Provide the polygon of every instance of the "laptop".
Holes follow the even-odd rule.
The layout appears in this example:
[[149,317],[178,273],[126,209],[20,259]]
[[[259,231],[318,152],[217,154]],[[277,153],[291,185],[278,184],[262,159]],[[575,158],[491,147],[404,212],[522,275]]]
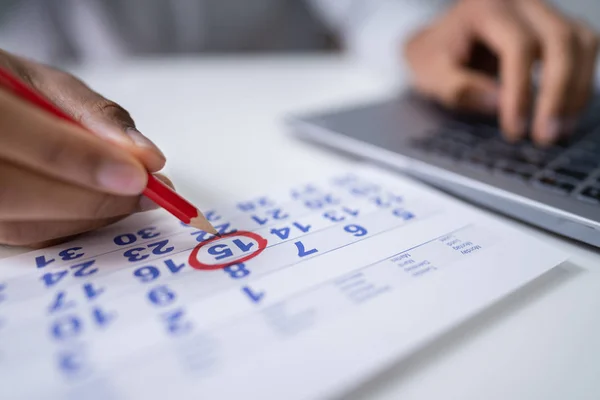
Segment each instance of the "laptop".
[[568,140],[549,147],[540,147],[527,140],[512,145],[503,140],[496,118],[465,113],[451,112],[413,92],[408,92],[399,97],[378,102],[324,112],[290,117],[287,122],[293,133],[301,138],[369,160],[377,164],[393,168],[460,198],[547,230],[600,248],[600,95],[593,98],[580,121],[575,134]]

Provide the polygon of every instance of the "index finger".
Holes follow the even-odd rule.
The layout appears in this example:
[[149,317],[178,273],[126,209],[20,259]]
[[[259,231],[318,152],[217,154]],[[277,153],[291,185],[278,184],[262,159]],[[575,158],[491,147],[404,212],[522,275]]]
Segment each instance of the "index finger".
[[83,131],[80,127],[58,119],[44,111],[40,110],[4,91],[0,92],[0,158],[33,170],[39,173],[82,186],[110,193],[122,195],[137,195],[143,191],[147,182],[147,172],[140,162],[125,151]]
[[90,88],[83,82],[72,75],[49,67],[16,57],[19,64],[25,65],[31,84],[52,102],[88,129],[92,133],[117,145],[131,153],[143,163],[149,171],[154,172],[158,171],[165,166],[165,156],[153,142],[137,130],[134,120],[126,110],[118,104],[107,99]]
[[532,78],[531,74],[533,65],[538,56],[539,50],[538,40],[533,31],[529,29],[510,5],[502,2],[482,2],[483,10],[472,21],[474,32],[482,41],[498,54],[500,61],[501,95],[500,118],[502,128],[509,139],[516,140],[523,138],[526,133],[528,116],[531,108],[532,98]]

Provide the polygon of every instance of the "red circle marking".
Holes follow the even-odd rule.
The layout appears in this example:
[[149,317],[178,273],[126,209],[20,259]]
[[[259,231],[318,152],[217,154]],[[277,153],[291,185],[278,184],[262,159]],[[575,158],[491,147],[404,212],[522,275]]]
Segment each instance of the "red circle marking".
[[[267,246],[267,240],[255,233],[246,231],[238,231],[216,237],[217,236],[200,243],[192,250],[188,261],[191,267],[198,270],[216,270],[228,267],[229,266],[245,262],[259,255]],[[198,253],[201,248],[215,241],[229,237],[234,237],[237,236],[243,236],[255,240],[259,248],[252,253],[236,260],[221,264],[207,264],[201,263],[198,259]]]

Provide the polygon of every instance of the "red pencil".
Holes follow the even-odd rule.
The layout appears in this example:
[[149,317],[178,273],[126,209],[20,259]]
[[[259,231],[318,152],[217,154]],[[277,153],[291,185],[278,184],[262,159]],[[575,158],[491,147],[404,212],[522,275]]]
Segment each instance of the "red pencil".
[[[147,197],[185,223],[212,234],[218,235],[218,233],[201,212],[194,206],[163,183],[150,173],[148,173],[148,181],[147,186],[143,193]],[[38,107],[51,113],[57,117],[77,125],[85,129],[84,127],[52,103],[42,95],[27,85],[4,69],[0,67],[0,87],[6,89],[22,99]]]

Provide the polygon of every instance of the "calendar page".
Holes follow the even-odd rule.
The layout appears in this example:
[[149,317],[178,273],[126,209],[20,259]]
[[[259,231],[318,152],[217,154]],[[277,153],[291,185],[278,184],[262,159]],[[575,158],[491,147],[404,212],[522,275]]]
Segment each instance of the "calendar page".
[[163,211],[140,214],[69,243],[0,260],[0,399],[307,399],[340,396],[475,313],[561,263],[566,258],[558,252],[464,204],[407,179],[369,167],[325,179],[292,184],[287,188],[228,204],[218,204],[205,215],[222,235],[221,239],[183,225]]

